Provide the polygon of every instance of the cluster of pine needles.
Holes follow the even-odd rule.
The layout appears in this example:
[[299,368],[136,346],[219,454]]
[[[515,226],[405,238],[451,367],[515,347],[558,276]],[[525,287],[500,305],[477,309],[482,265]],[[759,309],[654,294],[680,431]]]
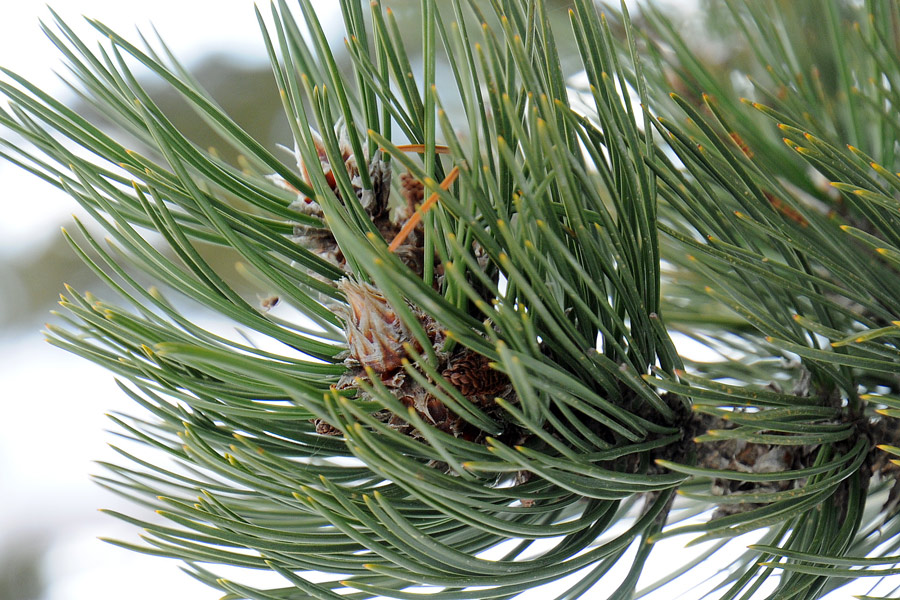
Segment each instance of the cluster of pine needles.
[[[639,598],[689,577],[693,598],[813,600],[860,578],[871,578],[868,598],[889,597],[900,541],[898,469],[900,397],[900,118],[900,8],[893,2],[741,0],[708,3],[702,25],[680,22],[649,3],[631,18],[625,7],[601,7],[590,0],[421,0],[417,31],[380,3],[342,0],[346,65],[338,60],[308,0],[295,10],[280,0],[256,14],[289,127],[283,148],[266,148],[227,115],[161,41],[134,44],[97,21],[89,22],[106,41],[95,49],[60,18],[44,30],[66,60],[72,88],[107,121],[95,123],[17,75],[4,70],[3,156],[71,195],[109,235],[104,242],[80,222],[65,237],[105,285],[107,300],[68,287],[48,341],[110,369],[142,414],[112,417],[127,443],[97,482],[163,517],[114,515],[143,529],[142,541],[113,544],[183,561],[185,571],[231,597],[259,600],[401,598],[504,599],[538,588],[545,598]],[[241,160],[235,165],[183,135],[154,100],[136,66],[168,85]],[[659,568],[658,542],[676,536],[703,549],[666,573]],[[212,267],[209,255],[232,252],[255,293]],[[220,577],[220,567],[244,567],[274,574],[269,588]],[[201,326],[197,314],[214,315],[247,335]],[[693,340],[706,350],[702,357],[678,351]]]

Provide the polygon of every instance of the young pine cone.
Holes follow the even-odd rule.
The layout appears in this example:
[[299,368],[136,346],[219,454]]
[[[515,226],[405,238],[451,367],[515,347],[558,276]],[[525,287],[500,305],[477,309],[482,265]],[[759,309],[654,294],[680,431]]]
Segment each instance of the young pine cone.
[[477,405],[482,407],[490,405],[495,397],[507,395],[510,388],[510,382],[507,376],[500,371],[491,368],[489,359],[483,355],[466,350],[455,358],[451,360],[450,364],[443,370],[442,375],[449,383],[459,390],[461,394]]
[[423,183],[417,179],[409,172],[405,172],[400,175],[400,187],[403,198],[406,202],[406,206],[401,208],[406,212],[406,218],[412,215],[416,208],[423,202],[425,190]]

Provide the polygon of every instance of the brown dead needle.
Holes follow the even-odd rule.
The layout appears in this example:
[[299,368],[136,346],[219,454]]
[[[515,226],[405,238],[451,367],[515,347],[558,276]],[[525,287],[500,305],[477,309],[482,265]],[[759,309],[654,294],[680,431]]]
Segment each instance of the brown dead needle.
[[[426,151],[426,146],[423,144],[411,144],[407,145],[402,145],[395,147],[402,152],[413,152],[421,154]],[[450,154],[450,150],[448,146],[436,145],[434,148],[434,154]],[[386,151],[383,148],[382,151]]]
[[[421,216],[431,208],[438,200],[438,192],[433,193],[407,221],[391,242],[389,246],[389,252],[395,252],[415,228],[421,220]],[[424,153],[427,145],[421,144],[398,145],[395,149],[405,152]],[[459,172],[458,168],[454,167],[441,183],[440,187],[446,191],[458,176]],[[449,154],[450,150],[448,146],[436,145],[433,150],[435,154]]]
[[[389,246],[389,251],[394,252],[403,242],[406,238],[415,228],[421,219],[422,215],[430,209],[439,200],[439,194],[434,192],[407,221],[391,242]],[[455,166],[440,184],[440,188],[446,191],[453,183],[457,178],[459,174],[459,168]]]

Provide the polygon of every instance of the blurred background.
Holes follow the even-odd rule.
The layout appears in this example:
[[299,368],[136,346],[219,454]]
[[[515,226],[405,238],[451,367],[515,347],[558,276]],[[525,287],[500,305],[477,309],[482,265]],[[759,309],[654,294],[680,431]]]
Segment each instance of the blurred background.
[[[116,386],[111,375],[86,361],[47,345],[40,332],[65,284],[103,296],[103,288],[69,248],[60,234],[60,227],[71,225],[73,215],[86,217],[72,199],[14,166],[0,159],[0,401],[0,600],[94,600],[121,599],[211,600],[220,594],[182,574],[173,561],[140,555],[100,542],[99,536],[135,540],[135,529],[97,512],[100,507],[128,512],[131,506],[92,482],[89,476],[103,471],[94,461],[115,460],[118,455],[106,445],[114,440],[105,413],[137,411]],[[64,20],[89,39],[96,39],[81,15],[95,18],[137,41],[136,27],[152,39],[152,24],[178,57],[242,127],[268,147],[292,143],[253,13],[252,0],[157,0],[152,3],[131,3],[109,0],[70,0],[53,6]],[[60,55],[40,30],[40,20],[53,21],[44,0],[20,0],[4,5],[0,28],[0,65],[22,75],[88,117],[99,120],[58,77],[66,74]],[[145,75],[144,85],[180,129],[202,146],[213,144],[171,92]],[[315,0],[326,33],[340,49],[343,32],[336,0]],[[418,0],[390,1],[399,19],[417,19]],[[655,598],[693,598],[690,581]],[[559,0],[551,12],[566,31],[568,1]],[[565,68],[577,62],[576,53],[559,38]],[[681,553],[660,572],[648,574],[655,579],[695,553]],[[689,15],[698,3],[673,1],[667,4]],[[221,256],[216,266],[224,272],[233,270],[233,257]],[[723,60],[731,49],[710,43],[708,50]]]
[[[0,411],[0,600],[213,599],[221,594],[182,574],[173,561],[140,555],[101,542],[97,536],[135,539],[134,529],[96,511],[101,507],[128,511],[128,504],[92,482],[89,475],[103,472],[93,461],[112,460],[117,456],[107,445],[115,436],[104,431],[110,424],[105,413],[133,410],[108,373],[90,363],[44,343],[41,330],[65,283],[103,295],[103,288],[69,248],[59,230],[72,223],[72,215],[84,216],[77,204],[60,191],[0,159]],[[97,19],[137,41],[136,27],[152,39],[151,22],[163,39],[244,128],[268,146],[291,143],[250,0],[211,1],[157,0],[152,3],[130,3],[107,0],[80,0],[51,3],[61,17],[89,40],[97,38],[81,15]],[[22,75],[85,115],[96,119],[58,77],[66,72],[58,51],[40,29],[40,21],[53,22],[44,0],[22,0],[4,4],[0,27],[0,65]],[[144,76],[147,87],[187,135],[203,143],[194,120],[184,113],[172,93]],[[340,15],[330,0],[319,0],[324,28],[340,43]]]

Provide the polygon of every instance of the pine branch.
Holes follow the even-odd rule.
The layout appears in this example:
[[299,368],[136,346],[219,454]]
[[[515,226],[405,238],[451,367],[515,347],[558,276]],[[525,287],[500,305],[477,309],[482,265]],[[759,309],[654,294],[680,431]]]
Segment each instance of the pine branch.
[[[551,26],[552,9],[543,1],[421,2],[421,70],[414,69],[414,48],[389,8],[341,0],[351,73],[342,73],[308,0],[299,2],[308,38],[283,0],[256,14],[291,134],[287,155],[265,148],[231,120],[162,43],[142,48],[92,20],[106,44],[94,52],[61,20],[45,30],[68,62],[78,92],[129,135],[110,134],[11,72],[0,87],[11,103],[0,123],[33,147],[4,146],[3,156],[68,192],[110,235],[104,244],[81,225],[65,239],[119,299],[109,302],[68,287],[48,341],[109,368],[149,417],[113,417],[123,436],[148,454],[120,450],[130,467],[108,464],[98,483],[162,515],[163,522],[112,514],[145,530],[142,543],[112,542],[140,552],[181,559],[190,574],[234,598],[413,598],[427,591],[440,598],[505,598],[579,574],[559,598],[578,598],[611,588],[611,598],[634,598],[656,542],[686,532],[695,544],[717,540],[703,560],[717,561],[721,540],[760,530],[764,537],[703,589],[724,598],[750,598],[766,585],[777,585],[773,598],[815,598],[855,577],[892,575],[890,554],[899,548],[896,475],[900,307],[895,103],[897,9],[874,3],[844,45],[854,7],[827,2],[825,44],[806,50],[806,31],[768,2],[727,2],[729,25],[747,39],[740,65],[751,75],[757,100],[741,101],[726,73],[700,58],[667,15],[650,6],[635,17],[649,26],[638,32],[627,13],[575,0],[567,29]],[[237,167],[180,133],[133,72],[138,64],[168,85],[243,159]],[[204,257],[211,247],[235,252],[243,275],[271,294],[263,303],[246,297]],[[286,587],[263,590],[217,577],[214,565],[249,567],[280,574]],[[706,363],[678,355],[676,331],[719,353]],[[587,87],[572,90],[559,47],[575,47]],[[196,309],[244,329],[247,339],[200,325]],[[437,83],[438,60],[447,63],[453,81]],[[612,583],[606,574],[625,560],[628,574]],[[275,303],[298,310],[280,317]],[[694,562],[663,581],[691,573]],[[708,508],[713,516],[683,523]],[[331,574],[311,584],[310,571]]]

